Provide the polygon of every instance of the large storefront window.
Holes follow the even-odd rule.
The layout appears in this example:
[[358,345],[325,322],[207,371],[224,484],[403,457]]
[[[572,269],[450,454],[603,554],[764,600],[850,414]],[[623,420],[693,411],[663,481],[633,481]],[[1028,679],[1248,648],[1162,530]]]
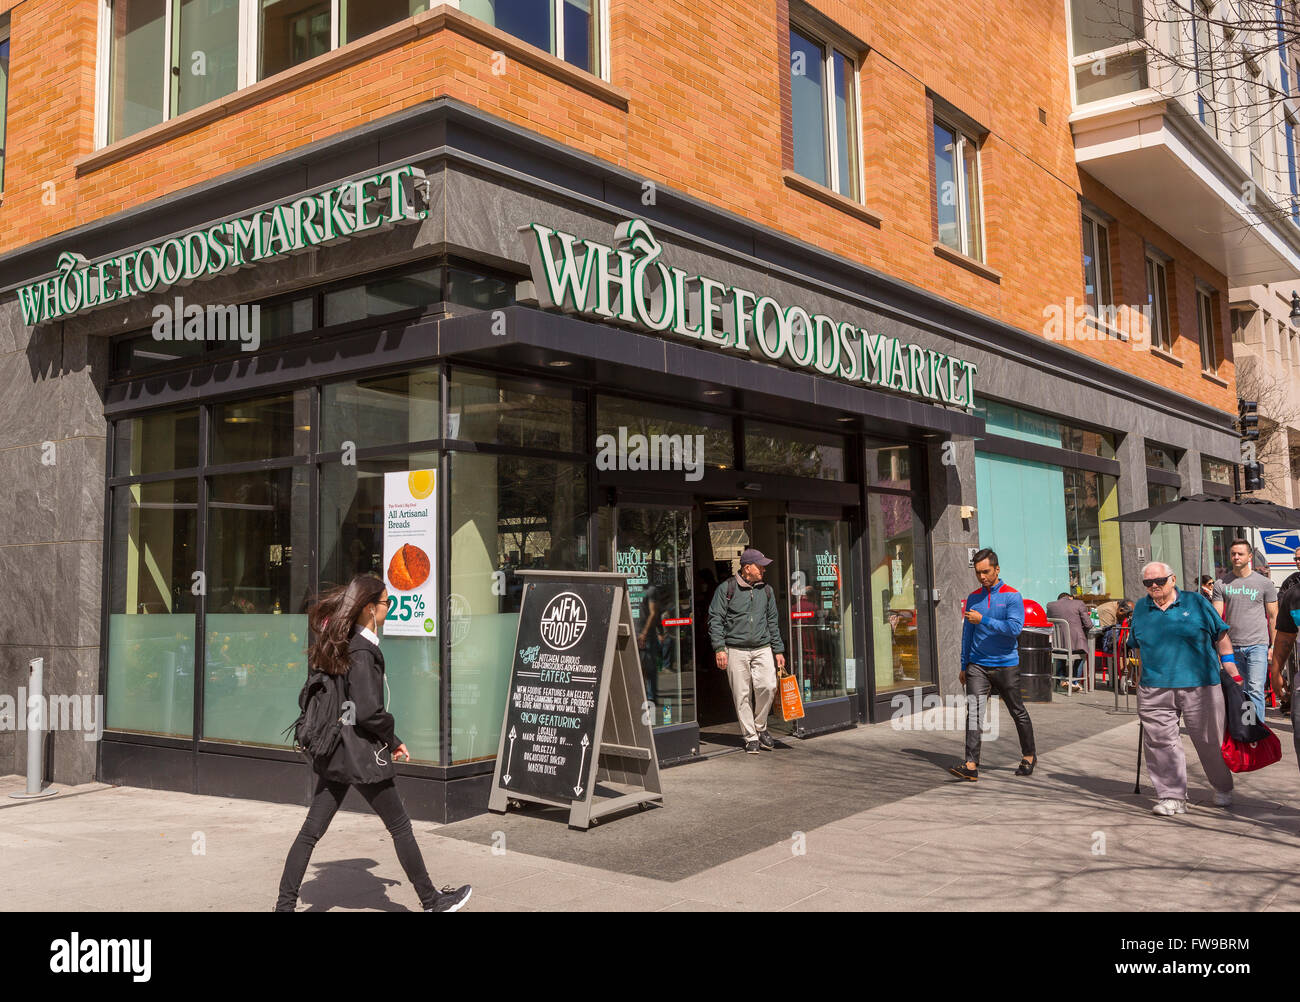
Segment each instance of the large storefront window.
[[310,504],[310,479],[308,467],[300,466],[272,471],[210,477],[207,513],[207,613],[205,623],[204,738],[277,746],[283,742],[282,730],[290,720],[306,671],[306,604],[310,597],[308,515]]
[[[358,574],[374,574],[384,578],[384,496],[385,474],[438,469],[438,453],[421,453],[381,459],[320,465],[320,577],[322,589],[345,583]],[[397,731],[415,762],[438,764],[440,760],[439,738],[440,648],[438,636],[396,636],[385,633],[381,638],[388,686],[389,709],[397,719]],[[450,643],[457,645],[465,622],[453,597]]]
[[1016,407],[996,401],[985,401],[982,405],[988,433],[1068,450],[1107,459],[1115,459],[1115,437],[1110,433],[1070,425],[1053,416]]
[[456,369],[449,380],[448,437],[490,444],[563,452],[585,452],[586,407],[577,396],[558,393],[555,387],[503,379],[494,375]]
[[435,368],[425,368],[323,386],[321,401],[321,449],[325,452],[360,449],[440,438],[438,419],[439,371]]
[[853,611],[851,603],[845,601],[845,581],[853,578],[849,563],[848,526],[844,521],[818,518],[791,517],[788,526],[791,568],[789,668],[795,673],[807,700],[834,698],[856,690],[856,663],[853,647]]
[[[1179,582],[1189,590],[1196,587],[1196,581],[1185,578],[1183,569],[1180,526],[1168,523],[1154,523],[1151,527],[1151,560],[1167,564],[1175,573]],[[1152,506],[1175,501],[1180,493],[1176,486],[1148,484],[1148,505]]]
[[141,476],[173,470],[191,469],[198,466],[199,453],[198,408],[159,412],[117,422],[114,431],[114,476]]
[[528,457],[454,452],[451,462],[451,536],[450,600],[453,609],[450,644],[452,763],[494,758],[498,745],[523,585],[516,571],[523,569],[587,570],[588,485],[586,464]]
[[870,565],[867,583],[871,606],[875,687],[877,693],[909,688],[922,684],[925,673],[920,654],[919,631],[926,628],[916,598],[917,578],[918,538],[911,497],[905,494],[873,493],[867,499],[868,550]]
[[196,599],[193,589],[197,560],[197,484],[192,478],[116,487],[112,492],[111,518],[106,726],[115,729],[188,737],[193,731]]
[[[694,452],[697,443],[702,443],[702,464],[708,468],[734,468],[735,462],[731,418],[724,415],[684,410],[643,401],[600,396],[596,402],[597,436],[609,436],[626,459],[627,469],[657,469],[666,447],[658,444],[660,436],[682,439],[680,447],[684,449],[686,437],[691,436],[691,464],[699,462],[701,457]],[[634,436],[642,436],[646,441],[639,446]],[[657,466],[649,465],[653,459]]]
[[619,572],[628,574],[628,594],[641,669],[654,724],[660,726],[696,720],[694,675],[695,665],[692,588],[691,512],[667,507],[619,505],[615,565]]
[[1062,592],[1112,598],[1122,595],[1123,586],[1118,523],[1105,521],[1118,513],[1117,479],[1103,474],[976,451],[977,508],[980,546],[991,548],[998,554],[1003,578],[1028,598],[1044,605]]
[[834,434],[780,426],[750,421],[745,424],[744,455],[745,470],[840,481],[845,480],[845,438]]
[[1073,594],[1118,597],[1123,593],[1119,522],[1109,521],[1119,514],[1117,478],[1090,471],[1066,469],[1064,473],[1066,505],[1066,536],[1069,590]]

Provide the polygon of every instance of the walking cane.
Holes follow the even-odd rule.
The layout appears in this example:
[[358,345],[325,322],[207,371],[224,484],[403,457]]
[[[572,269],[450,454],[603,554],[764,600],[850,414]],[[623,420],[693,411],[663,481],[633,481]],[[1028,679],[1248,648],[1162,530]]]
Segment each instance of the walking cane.
[[[1140,720],[1139,731],[1139,737],[1137,753],[1137,763],[1134,792],[1135,795],[1140,795],[1140,778],[1144,738],[1144,726]],[[1140,662],[1135,667],[1133,687],[1136,692],[1137,686],[1137,679],[1140,672]]]
[[1142,760],[1143,744],[1143,726],[1140,722],[1137,761],[1137,772],[1135,778],[1134,794],[1140,794],[1140,777]]

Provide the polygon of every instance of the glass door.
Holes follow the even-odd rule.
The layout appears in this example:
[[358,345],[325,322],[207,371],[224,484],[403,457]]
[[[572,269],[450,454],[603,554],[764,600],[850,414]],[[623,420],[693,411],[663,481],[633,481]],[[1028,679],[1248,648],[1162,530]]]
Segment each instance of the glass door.
[[849,525],[844,520],[791,515],[788,520],[789,614],[788,668],[797,676],[805,703],[841,697],[856,692],[856,660],[853,645],[853,605],[844,592],[852,577],[849,565]]
[[628,575],[628,589],[636,641],[653,723],[658,726],[696,721],[693,583],[690,508],[621,504],[615,509],[614,570]]

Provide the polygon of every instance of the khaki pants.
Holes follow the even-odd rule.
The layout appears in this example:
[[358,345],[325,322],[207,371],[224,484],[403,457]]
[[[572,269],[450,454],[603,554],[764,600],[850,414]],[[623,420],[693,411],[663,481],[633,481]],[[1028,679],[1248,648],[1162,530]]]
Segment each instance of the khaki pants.
[[757,742],[759,731],[765,731],[777,684],[774,656],[770,647],[751,650],[727,649],[727,673],[743,737],[746,742]]

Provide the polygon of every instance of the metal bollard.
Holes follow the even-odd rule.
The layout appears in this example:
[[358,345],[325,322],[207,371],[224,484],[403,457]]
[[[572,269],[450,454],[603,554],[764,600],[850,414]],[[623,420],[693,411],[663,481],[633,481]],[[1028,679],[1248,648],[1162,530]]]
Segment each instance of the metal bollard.
[[46,724],[45,713],[46,702],[43,697],[43,658],[33,658],[29,663],[28,705],[36,699],[35,720],[26,706],[20,710],[25,714],[28,732],[26,792],[10,794],[13,799],[33,799],[51,796],[58,792],[54,787],[42,790],[44,767],[43,758],[44,736]]

